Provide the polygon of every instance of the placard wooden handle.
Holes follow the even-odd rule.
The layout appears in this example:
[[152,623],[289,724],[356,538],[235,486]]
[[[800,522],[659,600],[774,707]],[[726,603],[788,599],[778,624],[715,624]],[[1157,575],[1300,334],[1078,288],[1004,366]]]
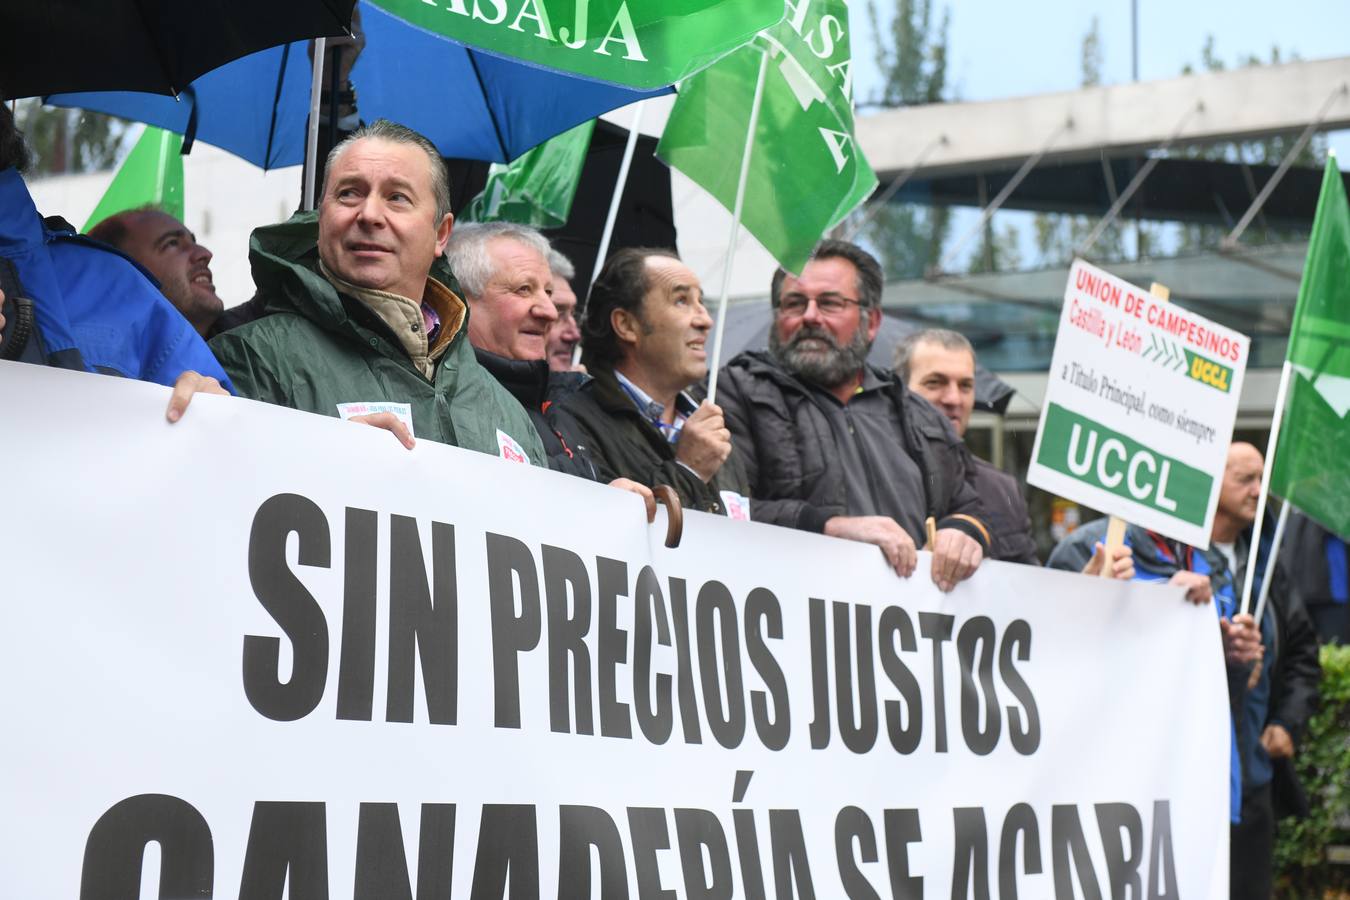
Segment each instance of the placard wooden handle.
[[676,491],[670,485],[657,485],[652,488],[655,500],[667,506],[667,531],[665,546],[669,548],[677,548],[681,542],[683,526],[683,515],[682,506]]

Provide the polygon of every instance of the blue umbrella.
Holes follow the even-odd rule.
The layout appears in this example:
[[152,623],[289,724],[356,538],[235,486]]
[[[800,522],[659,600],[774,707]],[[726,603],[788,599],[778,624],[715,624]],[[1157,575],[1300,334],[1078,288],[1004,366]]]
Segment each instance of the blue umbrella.
[[[672,90],[637,91],[561,74],[468,48],[419,29],[371,5],[365,3],[361,12],[367,43],[351,72],[363,120],[386,118],[417,130],[432,140],[444,156],[505,163],[559,133],[610,110]],[[221,148],[266,169],[302,164],[312,76],[306,42],[297,42],[256,53],[219,68],[195,80],[179,99],[142,93],[108,92],[58,94],[45,99],[53,105],[88,109],[154,125]]]

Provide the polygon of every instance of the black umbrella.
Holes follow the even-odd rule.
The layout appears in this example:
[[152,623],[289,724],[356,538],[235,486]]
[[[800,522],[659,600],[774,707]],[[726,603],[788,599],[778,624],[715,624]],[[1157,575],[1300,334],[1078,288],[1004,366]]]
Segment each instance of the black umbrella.
[[120,90],[176,95],[198,76],[242,56],[290,41],[342,35],[349,32],[354,0],[86,0],[25,0],[6,4],[0,14],[0,94],[9,99],[75,91]]
[[[723,360],[729,360],[741,351],[767,348],[772,315],[769,303],[765,301],[732,305],[727,311],[726,332],[723,338]],[[888,370],[892,368],[896,345],[907,335],[921,327],[889,316],[883,316],[882,323],[868,357],[869,361]],[[976,365],[976,409],[1004,415],[1015,391],[990,371]]]

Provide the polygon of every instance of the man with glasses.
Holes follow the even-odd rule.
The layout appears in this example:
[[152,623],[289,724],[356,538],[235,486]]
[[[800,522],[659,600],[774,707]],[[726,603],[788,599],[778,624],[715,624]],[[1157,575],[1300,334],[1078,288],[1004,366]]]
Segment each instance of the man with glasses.
[[865,362],[881,322],[882,273],[876,259],[853,243],[822,241],[798,277],[779,270],[772,279],[771,300],[775,311],[767,352],[743,352],[722,371],[717,400],[724,408],[734,452],[747,472],[755,519],[877,545],[898,574],[907,578],[915,568],[917,548],[928,543],[928,520],[934,524],[932,578],[946,592],[973,573],[988,551],[989,537],[978,498],[969,483],[962,443],[937,409],[911,393],[890,372]]

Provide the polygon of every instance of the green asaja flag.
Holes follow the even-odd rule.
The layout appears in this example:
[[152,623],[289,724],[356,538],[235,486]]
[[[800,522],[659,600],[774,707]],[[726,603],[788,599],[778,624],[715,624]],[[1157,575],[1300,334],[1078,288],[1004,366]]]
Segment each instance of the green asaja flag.
[[1337,534],[1350,538],[1350,325],[1350,206],[1334,156],[1328,160],[1310,239],[1308,253],[1293,319],[1287,356],[1293,372],[1271,478],[1270,492],[1281,496]]
[[418,27],[479,49],[553,69],[633,88],[659,88],[673,83],[710,64],[784,17],[784,0],[370,0],[378,6]]
[[467,205],[460,217],[467,221],[507,221],[543,229],[559,228],[566,224],[594,129],[595,121],[590,120],[545,142],[508,164],[492,164],[484,190]]
[[800,0],[787,4],[787,18],[744,47],[683,83],[657,150],[659,157],[703,187],[729,209],[733,209],[741,158],[762,54],[767,52],[769,60],[747,182],[742,223],[787,270],[799,272],[817,241],[874,190],[877,180],[854,140],[847,5],[843,0]]
[[107,218],[123,211],[153,204],[181,221],[184,216],[184,179],[181,153],[182,139],[178,134],[147,126],[121,167],[82,230],[86,232]]

